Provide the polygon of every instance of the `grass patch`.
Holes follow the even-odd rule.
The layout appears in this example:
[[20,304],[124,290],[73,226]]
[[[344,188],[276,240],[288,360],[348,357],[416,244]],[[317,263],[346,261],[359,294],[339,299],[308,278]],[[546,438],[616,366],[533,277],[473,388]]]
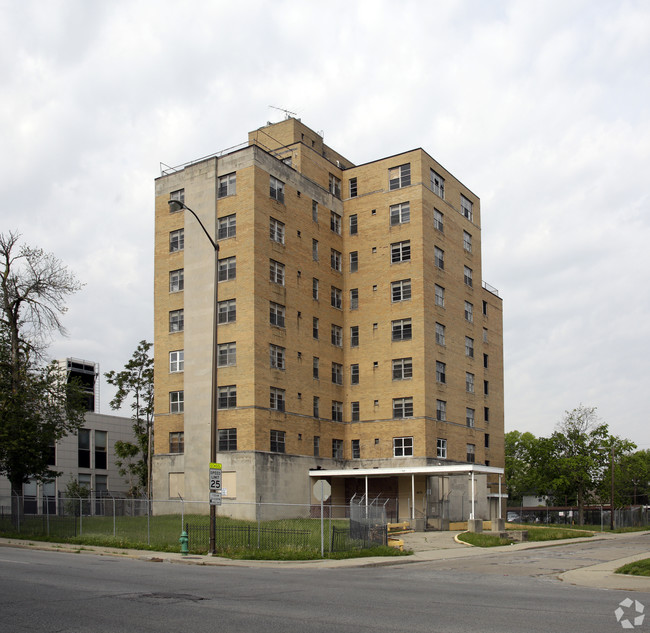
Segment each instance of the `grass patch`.
[[547,527],[528,528],[528,540],[533,542],[540,541],[551,541],[572,538],[589,537],[593,537],[593,532],[589,532],[581,530]]
[[637,561],[625,565],[617,569],[615,573],[638,576],[650,576],[650,559],[645,559]]
[[462,541],[471,545],[479,547],[494,547],[508,545],[514,542],[509,539],[490,534],[480,533],[465,532],[458,535],[458,540]]

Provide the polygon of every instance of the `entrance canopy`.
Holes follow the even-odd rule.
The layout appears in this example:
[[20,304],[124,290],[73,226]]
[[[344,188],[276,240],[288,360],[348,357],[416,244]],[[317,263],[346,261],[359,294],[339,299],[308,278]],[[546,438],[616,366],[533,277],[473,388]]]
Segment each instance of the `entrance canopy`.
[[386,477],[404,475],[431,475],[460,474],[464,473],[473,474],[493,474],[504,475],[504,469],[496,467],[474,464],[449,464],[451,465],[433,466],[422,466],[387,468],[365,468],[331,469],[313,469],[309,471],[310,477],[318,478],[327,477]]
[[[474,464],[449,464],[449,465],[384,468],[315,469],[310,469],[309,476],[315,478],[365,478],[366,497],[366,505],[368,501],[368,479],[378,477],[411,476],[411,519],[415,521],[415,475],[433,476],[450,475],[460,475],[467,473],[471,478],[472,486],[470,519],[474,519],[474,498],[475,474],[494,474],[499,476],[499,490],[498,497],[501,498],[501,478],[504,473],[503,468]],[[501,507],[499,503],[498,515],[501,519]]]

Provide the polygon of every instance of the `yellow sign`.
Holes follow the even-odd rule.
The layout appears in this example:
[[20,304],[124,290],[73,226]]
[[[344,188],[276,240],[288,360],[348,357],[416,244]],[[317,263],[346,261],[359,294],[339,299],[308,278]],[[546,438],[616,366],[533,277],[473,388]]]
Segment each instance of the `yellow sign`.
[[210,463],[209,468],[212,469],[222,469],[222,464],[218,463]]

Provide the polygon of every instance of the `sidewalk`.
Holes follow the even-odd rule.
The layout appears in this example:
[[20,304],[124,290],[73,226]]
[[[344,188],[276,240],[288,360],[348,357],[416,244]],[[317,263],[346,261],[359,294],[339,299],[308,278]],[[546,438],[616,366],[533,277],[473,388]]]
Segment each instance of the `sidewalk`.
[[[454,539],[461,532],[426,532],[402,535],[406,548],[413,550],[413,555],[401,557],[372,557],[335,560],[287,561],[236,560],[205,555],[189,555],[183,556],[179,553],[68,544],[58,544],[35,541],[0,538],[0,547],[14,547],[66,553],[81,553],[129,558],[143,561],[193,565],[281,568],[297,568],[307,566],[319,568],[348,568],[390,566],[421,563],[442,560],[504,554],[524,550],[558,546],[585,541],[612,540],[645,533],[604,534],[586,538],[567,539],[558,541],[518,543],[500,548],[480,548],[469,546]],[[650,577],[631,576],[615,574],[614,570],[627,563],[650,557],[650,551],[641,554],[565,572],[559,575],[560,579],[570,584],[607,589],[650,592]]]

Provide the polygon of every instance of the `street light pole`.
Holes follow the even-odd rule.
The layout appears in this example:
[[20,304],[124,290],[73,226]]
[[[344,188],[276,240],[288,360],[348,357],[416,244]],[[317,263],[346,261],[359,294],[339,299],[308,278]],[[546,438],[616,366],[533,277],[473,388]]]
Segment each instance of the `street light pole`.
[[[217,416],[218,409],[217,390],[217,366],[218,344],[217,340],[218,320],[218,263],[219,245],[210,235],[196,213],[183,202],[179,200],[168,200],[170,211],[175,212],[185,209],[193,215],[199,224],[214,250],[214,287],[213,310],[212,345],[211,374],[211,405],[210,428],[210,463],[215,463],[217,459],[218,421]],[[214,556],[216,549],[216,509],[215,505],[210,504],[209,554]]]
[[610,461],[611,471],[611,501],[610,524],[610,528],[613,532],[614,528],[614,445],[612,442],[611,451],[611,457]]

